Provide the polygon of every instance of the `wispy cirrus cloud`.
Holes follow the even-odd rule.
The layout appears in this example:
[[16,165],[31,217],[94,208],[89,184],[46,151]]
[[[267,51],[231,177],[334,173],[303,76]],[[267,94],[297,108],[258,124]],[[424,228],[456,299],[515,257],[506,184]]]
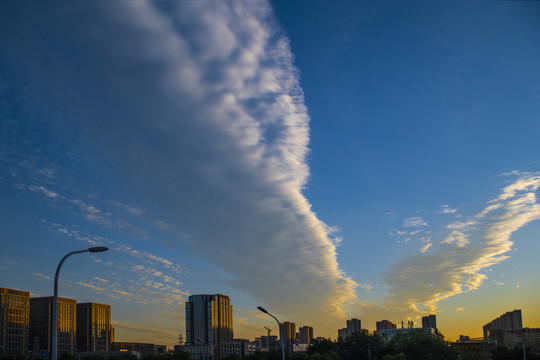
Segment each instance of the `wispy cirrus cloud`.
[[[533,221],[540,219],[540,206],[537,201],[537,191],[540,186],[540,173],[512,173],[520,176],[517,180],[503,188],[500,195],[488,202],[482,211],[463,220],[448,225],[449,235],[437,242],[430,239],[422,250],[430,248],[430,252],[412,255],[392,265],[386,276],[386,281],[390,288],[390,295],[383,304],[361,304],[362,309],[375,313],[392,313],[399,318],[406,318],[410,316],[417,316],[425,312],[436,312],[439,301],[461,293],[477,289],[488,276],[483,272],[490,267],[508,258],[513,245],[511,238],[512,233]],[[494,280],[495,285],[500,286],[501,281]]]
[[117,294],[123,295],[124,296],[130,298],[134,296],[132,293],[126,291],[114,289],[112,291]]
[[90,289],[103,292],[103,291],[107,291],[104,288],[96,286],[95,285],[81,282],[76,282],[76,284],[86,287],[90,288]]
[[28,189],[33,192],[41,193],[48,197],[55,198],[59,196],[59,194],[46,188],[43,186],[31,185],[33,186],[29,186]]
[[[79,227],[64,227],[56,222],[48,224],[56,231],[76,240],[91,245],[106,245],[112,248],[117,253],[114,257],[114,261],[108,261],[104,264],[109,268],[102,275],[93,277],[96,282],[85,283],[76,281],[74,284],[102,292],[107,292],[106,296],[123,301],[135,302],[146,305],[153,303],[159,304],[159,311],[169,311],[169,316],[179,309],[171,305],[184,302],[189,294],[188,292],[181,290],[182,282],[176,277],[180,272],[180,267],[169,260],[146,251],[140,251],[126,245],[120,244],[104,237],[82,232]],[[68,285],[73,281],[64,280]],[[49,223],[43,219],[42,224]],[[99,259],[95,259],[96,262],[103,262]],[[137,263],[132,262],[135,258]],[[119,275],[116,271],[122,272]]]
[[446,204],[444,205],[440,205],[440,207],[437,213],[448,214],[452,214],[457,212],[457,210],[456,208],[452,208],[448,205]]
[[53,280],[52,277],[39,273],[34,273],[32,274],[40,278],[47,280],[51,280],[51,281]]
[[[3,43],[12,50],[9,55],[46,89],[48,100],[64,115],[49,121],[78,132],[111,164],[125,194],[135,196],[144,204],[157,210],[153,213],[132,212],[175,234],[177,241],[189,241],[199,255],[230,275],[229,285],[247,292],[256,300],[273,308],[279,313],[294,314],[298,321],[316,318],[320,325],[334,326],[344,315],[341,307],[355,297],[355,283],[340,270],[331,228],[317,218],[302,191],[310,174],[306,161],[309,138],[309,120],[288,40],[279,28],[268,3],[263,1],[229,3],[183,2],[162,3],[142,2],[85,2],[61,7],[13,5],[10,11],[23,13],[33,27],[21,27],[13,20],[18,16],[2,17],[2,34],[18,32],[17,40],[2,36]],[[88,219],[107,224],[109,217],[87,206],[83,209]],[[67,49],[64,53],[48,51],[56,47]],[[46,72],[42,71],[43,62],[50,64]],[[422,226],[421,222],[411,221],[411,226]],[[44,41],[43,28],[50,34]],[[25,51],[42,54],[37,58]],[[19,47],[21,41],[29,46]]]
[[403,223],[403,227],[407,228],[412,227],[423,227],[428,225],[421,216],[415,216],[413,217],[412,217],[405,219]]

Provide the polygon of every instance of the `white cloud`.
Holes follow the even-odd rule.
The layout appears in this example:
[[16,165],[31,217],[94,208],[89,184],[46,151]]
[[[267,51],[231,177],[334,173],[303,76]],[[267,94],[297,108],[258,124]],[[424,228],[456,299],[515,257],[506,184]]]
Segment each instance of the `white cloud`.
[[[442,300],[461,293],[477,289],[487,277],[484,272],[489,272],[491,266],[507,259],[514,243],[510,240],[512,233],[534,220],[540,219],[540,206],[537,202],[536,192],[540,186],[540,174],[526,174],[504,188],[499,196],[488,202],[485,208],[475,215],[463,221],[451,224],[447,227],[451,232],[444,240],[437,243],[425,242],[423,250],[432,249],[428,255],[423,253],[408,257],[392,265],[390,272],[386,276],[386,281],[390,288],[390,295],[382,305],[364,304],[360,305],[364,310],[374,313],[390,311],[401,317],[437,311],[437,304]],[[495,286],[503,286],[502,281],[494,280]]]
[[[278,28],[267,1],[249,2],[173,2],[165,4],[152,2],[90,2],[63,5],[62,9],[43,5],[27,11],[19,9],[33,26],[22,28],[10,21],[1,28],[20,34],[15,40],[6,39],[6,46],[33,78],[44,87],[53,84],[47,91],[56,108],[63,113],[66,123],[56,123],[78,132],[113,164],[118,181],[126,184],[125,192],[140,199],[142,207],[156,209],[154,214],[140,214],[182,239],[188,239],[203,257],[231,276],[228,284],[248,292],[254,299],[279,313],[294,314],[298,321],[317,318],[319,323],[337,324],[344,315],[341,307],[355,297],[355,283],[340,270],[336,258],[336,245],[330,237],[331,230],[316,217],[302,191],[309,175],[306,159],[309,139],[309,120],[288,40]],[[110,218],[97,208],[81,205],[88,219],[109,226]],[[427,226],[418,216],[406,223],[412,226]],[[44,42],[41,35],[45,29],[49,35]],[[58,46],[67,51],[49,52]],[[51,65],[42,72],[42,63]],[[156,262],[176,268],[156,258]]]
[[32,274],[43,279],[50,280],[54,280],[51,277],[40,273],[34,273]]
[[42,186],[39,186],[33,185],[28,187],[28,189],[33,192],[40,193],[41,193],[48,197],[55,198],[59,196],[60,195],[55,192],[50,190]]
[[359,287],[367,291],[372,290],[374,286],[373,285],[369,283],[364,283],[366,284],[359,283],[358,286]]
[[105,289],[100,287],[94,286],[96,285],[80,282],[76,282],[76,284],[86,287],[90,288],[97,291],[105,291]]
[[415,217],[411,217],[404,220],[403,225],[403,227],[421,227],[429,225],[421,218],[423,217],[415,216]]
[[427,243],[425,244],[424,244],[420,250],[421,253],[425,253],[433,244],[431,243]]
[[144,213],[142,209],[130,207],[127,207],[128,211],[133,215],[139,217],[143,216]]
[[458,212],[456,208],[450,208],[450,206],[446,204],[444,205],[440,205],[440,210],[436,212],[438,213],[449,214]]
[[114,289],[112,291],[118,294],[123,295],[127,297],[132,297],[133,295],[133,294],[122,290]]

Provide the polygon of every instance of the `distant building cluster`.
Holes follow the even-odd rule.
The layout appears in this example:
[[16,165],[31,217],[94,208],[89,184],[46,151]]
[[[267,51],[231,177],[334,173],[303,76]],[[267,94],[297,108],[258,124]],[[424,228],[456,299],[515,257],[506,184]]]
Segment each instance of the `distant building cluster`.
[[540,328],[524,328],[522,321],[522,314],[521,310],[515,310],[504,314],[483,326],[484,340],[505,345],[510,348],[523,345],[536,351],[540,351]]
[[[233,309],[228,296],[220,294],[201,294],[190,296],[185,304],[186,342],[182,349],[190,353],[193,359],[214,359],[218,360],[231,355],[242,357],[260,351],[270,351],[281,348],[281,339],[271,335],[271,330],[267,327],[268,335],[255,338],[255,342],[245,339],[234,339],[233,332]],[[291,322],[284,322],[279,325],[286,350],[291,353],[296,351],[295,347],[301,349],[306,347],[301,345],[313,342],[313,328],[309,326],[300,327],[296,333],[296,324]]]
[[[25,357],[33,359],[50,359],[52,351],[53,297],[30,297],[30,292],[5,288],[0,288],[0,357],[13,359]],[[79,303],[74,299],[58,297],[58,355],[65,353],[80,356],[97,353],[107,357],[119,352],[133,351],[139,356],[144,353],[137,343],[114,343],[114,329],[111,324],[111,306],[92,302]],[[156,347],[152,344],[152,351],[145,349],[146,353],[156,353]]]
[[338,338],[345,339],[354,333],[360,332],[364,332],[366,333],[369,331],[361,328],[361,320],[356,318],[352,318],[354,319],[347,320],[346,323],[346,327],[341,329],[338,329]]
[[[418,331],[422,331],[436,335],[438,334],[436,323],[436,315],[430,315],[422,318],[422,328],[413,328],[414,323],[409,320],[406,328],[401,321],[401,328],[397,328],[396,324],[388,320],[376,321],[376,329],[374,334],[383,336],[386,339],[390,339],[395,334],[405,332]],[[354,333],[362,333],[367,334],[370,332],[366,329],[362,329],[361,324],[361,320],[354,318],[346,321],[347,328],[338,329],[338,338],[345,340],[346,338]]]
[[466,352],[474,354],[486,354],[497,345],[504,345],[509,348],[524,347],[532,350],[533,352],[540,353],[540,328],[523,328],[522,319],[522,314],[521,310],[513,310],[502,315],[483,326],[483,337],[479,338],[471,338],[467,336],[461,336],[453,345]]
[[[312,326],[296,327],[295,323],[287,321],[280,323],[279,336],[271,334],[271,328],[265,327],[268,333],[252,340],[234,338],[233,325],[233,307],[228,296],[220,294],[200,294],[190,296],[185,304],[185,323],[186,339],[185,344],[176,345],[175,350],[189,351],[192,359],[212,359],[219,360],[231,355],[242,357],[261,351],[279,350],[283,341],[285,350],[290,353],[306,350],[310,343],[323,338],[315,338]],[[114,329],[111,325],[111,306],[92,302],[80,303],[73,299],[58,298],[58,354],[68,353],[82,358],[96,353],[106,358],[119,354],[133,354],[139,358],[146,355],[166,354],[168,350],[166,346],[147,343],[114,342]],[[52,351],[52,321],[53,297],[31,297],[29,292],[12,289],[0,288],[0,357],[7,359],[27,358],[34,359],[49,359]],[[521,346],[540,352],[540,328],[523,328],[521,309],[506,313],[483,326],[483,338],[474,339],[464,336],[452,344],[463,352],[475,355],[486,354],[497,344],[503,344],[511,348]],[[373,334],[381,336],[385,342],[400,333],[421,332],[442,337],[437,327],[436,315],[432,314],[422,317],[422,327],[415,328],[412,321],[402,322],[400,327],[388,320],[377,321]],[[338,338],[344,340],[355,334],[369,334],[368,329],[363,329],[361,319],[353,318],[346,321],[346,327],[338,329]]]

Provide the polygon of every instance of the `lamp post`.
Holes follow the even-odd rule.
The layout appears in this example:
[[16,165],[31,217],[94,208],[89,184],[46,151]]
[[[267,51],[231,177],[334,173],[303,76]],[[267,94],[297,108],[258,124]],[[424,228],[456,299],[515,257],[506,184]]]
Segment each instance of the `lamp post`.
[[278,327],[280,331],[280,335],[282,354],[282,360],[285,360],[285,345],[283,333],[284,333],[284,329],[282,329],[282,327],[278,319],[261,306],[256,307],[262,312],[270,316],[275,319],[278,324]]
[[54,286],[53,309],[53,318],[52,341],[52,360],[57,360],[58,336],[58,284],[59,274],[62,266],[66,259],[70,256],[76,254],[88,252],[103,252],[109,250],[107,247],[94,247],[84,250],[80,250],[71,252],[64,256],[60,262],[57,268],[55,275]]

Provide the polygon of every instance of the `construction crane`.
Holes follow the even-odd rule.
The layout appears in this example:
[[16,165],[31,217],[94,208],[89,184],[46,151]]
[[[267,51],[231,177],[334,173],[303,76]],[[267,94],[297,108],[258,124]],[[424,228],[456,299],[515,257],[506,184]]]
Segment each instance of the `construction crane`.
[[268,334],[267,336],[270,337],[271,331],[272,331],[269,327],[265,326],[263,327],[267,330]]

